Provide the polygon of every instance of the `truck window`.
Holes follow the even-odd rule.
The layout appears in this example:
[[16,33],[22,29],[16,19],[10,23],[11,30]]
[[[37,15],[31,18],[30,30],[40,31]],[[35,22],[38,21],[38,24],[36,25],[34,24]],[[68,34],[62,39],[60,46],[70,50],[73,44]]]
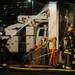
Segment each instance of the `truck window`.
[[40,29],[39,34],[39,36],[44,36],[44,29]]

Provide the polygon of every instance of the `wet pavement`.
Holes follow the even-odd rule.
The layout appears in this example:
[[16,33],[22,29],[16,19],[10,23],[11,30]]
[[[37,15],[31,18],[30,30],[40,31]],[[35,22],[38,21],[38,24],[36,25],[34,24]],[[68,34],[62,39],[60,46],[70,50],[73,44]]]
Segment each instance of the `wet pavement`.
[[65,74],[69,75],[67,74],[71,75],[75,75],[75,69],[69,69],[71,70],[66,69],[54,68],[50,66],[46,66],[42,68],[42,66],[40,67],[35,67],[31,65],[30,66],[26,65],[22,66],[24,65],[9,65],[11,66],[6,66],[1,68],[0,66],[0,74],[6,75],[4,74],[8,75],[13,74],[14,75],[18,75],[16,74],[21,75],[67,75]]

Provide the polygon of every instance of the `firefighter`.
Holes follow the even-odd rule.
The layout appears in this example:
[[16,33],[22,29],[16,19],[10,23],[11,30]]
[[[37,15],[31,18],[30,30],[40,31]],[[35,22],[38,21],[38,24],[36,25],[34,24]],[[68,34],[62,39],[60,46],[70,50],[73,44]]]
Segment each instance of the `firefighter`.
[[73,29],[74,29],[72,26],[68,27],[67,34],[68,35],[65,35],[63,40],[64,44],[64,65],[62,67],[67,69],[71,69],[72,67],[72,61],[74,52],[73,47],[74,47],[73,40]]

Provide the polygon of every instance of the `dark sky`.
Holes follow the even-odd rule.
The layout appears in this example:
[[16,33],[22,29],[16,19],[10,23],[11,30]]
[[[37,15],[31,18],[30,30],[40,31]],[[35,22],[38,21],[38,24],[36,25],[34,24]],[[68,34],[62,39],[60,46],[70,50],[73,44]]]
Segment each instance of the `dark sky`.
[[[17,16],[20,15],[35,15],[40,12],[43,7],[50,1],[56,1],[54,0],[33,0],[34,3],[32,7],[32,3],[29,3],[28,0],[0,0],[0,26],[2,26],[4,24],[8,25],[13,24],[17,22]],[[57,2],[61,3],[64,3],[64,0],[60,0]],[[71,0],[71,1],[72,1],[73,0]],[[65,2],[66,2],[66,1],[65,0]]]
[[[49,0],[33,0],[34,2],[33,6],[32,8],[32,3],[29,3],[28,0],[0,0],[0,26],[2,26],[4,24],[8,25],[16,22],[17,20],[17,16],[20,15],[33,15],[34,14],[35,15],[43,8],[45,4],[49,2]],[[27,3],[26,4],[26,2],[27,2]],[[37,9],[36,10],[36,8],[37,8]]]

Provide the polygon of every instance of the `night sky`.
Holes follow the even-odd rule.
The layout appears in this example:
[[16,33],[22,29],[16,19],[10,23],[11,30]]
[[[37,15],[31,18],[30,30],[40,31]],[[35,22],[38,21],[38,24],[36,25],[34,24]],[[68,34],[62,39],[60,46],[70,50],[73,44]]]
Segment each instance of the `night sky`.
[[31,1],[29,0],[0,0],[0,26],[5,26],[16,23],[17,21],[17,16],[20,15],[35,15],[40,12],[40,11],[44,6],[45,4],[49,2],[49,0],[30,0],[34,2],[33,3],[28,1]]
[[[46,4],[50,1],[56,1],[54,0],[31,0],[31,3],[30,1],[29,3],[30,0],[0,0],[0,27],[3,26],[7,26],[13,24],[17,22],[17,16],[20,15],[34,15],[38,14],[45,5]],[[63,0],[61,0],[61,1],[59,0],[59,3],[62,1],[63,2]]]

